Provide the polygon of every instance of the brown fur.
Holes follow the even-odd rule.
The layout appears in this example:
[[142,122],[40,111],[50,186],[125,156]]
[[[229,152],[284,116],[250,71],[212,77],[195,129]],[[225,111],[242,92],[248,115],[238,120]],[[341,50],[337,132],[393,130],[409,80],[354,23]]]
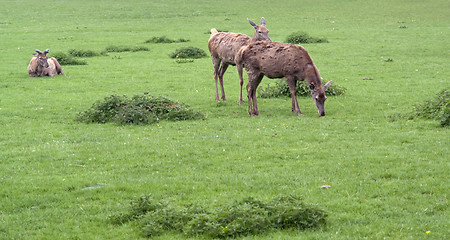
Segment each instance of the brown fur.
[[59,63],[56,59],[57,58],[51,57],[49,60],[47,54],[49,52],[48,48],[45,52],[40,52],[42,51],[37,50],[30,62],[27,69],[30,77],[52,76],[60,74],[65,75],[60,64]]
[[296,96],[296,84],[298,80],[305,80],[310,88],[312,96],[317,108],[320,116],[325,116],[324,103],[326,99],[325,92],[330,85],[331,81],[322,87],[321,79],[318,71],[307,51],[302,46],[284,43],[263,41],[250,44],[239,51],[236,61],[238,66],[245,67],[247,72],[249,81],[247,86],[249,105],[249,113],[251,116],[260,114],[257,109],[256,90],[262,79],[265,75],[269,78],[285,78],[290,88],[292,99],[292,111],[301,115]]
[[[239,33],[218,32],[215,28],[211,29],[211,36],[208,45],[214,68],[214,77],[216,89],[216,101],[219,101],[218,86],[218,78],[221,86],[222,100],[225,101],[226,99],[223,84],[223,76],[229,65],[236,66],[235,59],[238,52],[242,47],[254,42],[264,40],[270,40],[268,33],[269,32],[265,26],[266,23],[264,18],[261,18],[261,24],[257,25],[249,20],[250,24],[255,28],[255,33],[253,38],[246,35]],[[242,103],[242,85],[243,87],[242,68],[238,68],[238,72],[241,89],[239,103]]]

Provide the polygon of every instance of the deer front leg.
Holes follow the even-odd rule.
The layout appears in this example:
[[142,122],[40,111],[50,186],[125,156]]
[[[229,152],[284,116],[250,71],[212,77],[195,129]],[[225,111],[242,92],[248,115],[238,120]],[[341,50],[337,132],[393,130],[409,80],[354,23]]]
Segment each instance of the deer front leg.
[[297,113],[295,114],[300,115],[302,114],[299,107],[296,95],[296,84],[297,82],[295,78],[293,77],[286,77],[286,80],[290,89],[292,100],[292,106],[291,108],[292,112]]

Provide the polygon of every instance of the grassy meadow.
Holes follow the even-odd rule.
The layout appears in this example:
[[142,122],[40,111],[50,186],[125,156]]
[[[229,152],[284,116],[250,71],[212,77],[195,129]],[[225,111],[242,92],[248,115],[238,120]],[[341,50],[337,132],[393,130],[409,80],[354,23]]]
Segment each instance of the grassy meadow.
[[[155,198],[181,205],[193,203],[211,208],[249,197],[267,200],[286,195],[300,196],[305,203],[314,204],[328,213],[326,226],[318,229],[278,231],[243,237],[242,239],[449,239],[449,179],[450,131],[435,121],[422,119],[391,119],[393,115],[411,112],[414,105],[431,98],[440,91],[450,87],[449,53],[450,21],[448,1],[363,0],[273,1],[140,0],[130,1],[68,1],[0,0],[0,133],[0,239],[145,239],[139,227],[133,222],[117,225],[109,222],[109,216],[127,211],[134,197],[150,194]],[[320,72],[324,83],[330,80],[348,90],[342,96],[329,96],[325,104],[326,117],[319,117],[311,97],[299,97],[301,117],[290,112],[291,98],[258,98],[260,116],[249,118],[247,101],[238,105],[239,86],[236,68],[231,66],[225,75],[226,102],[216,102],[211,57],[180,63],[168,56],[179,47],[192,46],[208,51],[208,31],[212,28],[254,35],[247,18],[259,23],[260,17],[265,17],[272,41],[283,41],[293,32],[303,31],[312,36],[328,39],[328,43],[304,44]],[[87,124],[75,121],[77,114],[89,108],[95,102],[113,94],[131,96],[144,93],[166,97],[185,104],[205,114],[205,119],[179,122],[165,121],[149,125]],[[110,46],[148,47],[148,51],[118,52],[82,59],[88,65],[62,65],[65,76],[34,78],[28,77],[27,66],[35,50],[51,49],[49,54],[77,49],[101,52]],[[189,41],[170,43],[145,43],[149,38],[162,36]],[[185,235],[169,232],[154,239],[185,239]],[[277,81],[264,78],[260,86]]]

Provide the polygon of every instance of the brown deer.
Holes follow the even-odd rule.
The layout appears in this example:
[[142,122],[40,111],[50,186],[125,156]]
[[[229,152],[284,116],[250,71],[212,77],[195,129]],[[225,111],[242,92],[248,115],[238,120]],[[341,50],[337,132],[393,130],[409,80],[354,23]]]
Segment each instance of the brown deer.
[[49,51],[49,49],[47,49],[43,52],[39,51],[41,50],[35,49],[36,53],[33,54],[35,57],[32,58],[28,66],[29,77],[30,76],[31,77],[52,76],[60,74],[65,75],[60,64],[59,63],[54,57],[48,58],[47,54]]
[[[208,44],[209,50],[211,55],[214,68],[214,76],[216,91],[216,101],[219,101],[218,86],[218,78],[220,82],[222,96],[221,97],[224,102],[226,99],[223,84],[223,76],[229,65],[236,66],[235,59],[236,55],[241,48],[253,42],[265,40],[271,41],[268,35],[269,31],[266,27],[266,22],[263,16],[260,25],[257,25],[250,20],[247,21],[255,28],[255,32],[253,38],[240,33],[218,32],[215,28],[211,29],[211,35]],[[239,104],[243,103],[242,96],[242,89],[243,83],[242,72],[242,68],[238,68],[238,72],[241,88],[240,93]]]
[[292,98],[292,111],[301,115],[296,95],[296,84],[298,80],[304,80],[309,86],[313,100],[315,103],[320,116],[325,116],[324,103],[326,99],[325,92],[333,81],[330,81],[322,87],[321,79],[318,70],[306,50],[301,46],[292,44],[264,41],[260,41],[242,48],[239,52],[236,61],[238,68],[245,67],[248,75],[248,85],[247,85],[249,109],[248,109],[250,116],[259,115],[257,107],[256,90],[264,76],[271,78],[285,78],[289,86]]

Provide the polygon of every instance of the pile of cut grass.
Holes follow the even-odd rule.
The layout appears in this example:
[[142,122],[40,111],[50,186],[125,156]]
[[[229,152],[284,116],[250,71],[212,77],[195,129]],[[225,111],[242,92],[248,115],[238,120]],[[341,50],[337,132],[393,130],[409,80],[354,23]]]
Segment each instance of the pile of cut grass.
[[173,53],[172,52],[169,56],[172,58],[193,58],[195,59],[200,58],[208,56],[207,55],[205,51],[199,48],[195,47],[184,47],[176,49]]
[[245,198],[240,201],[235,201],[229,204],[211,209],[212,210],[199,206],[193,204],[185,206],[174,206],[162,201],[155,201],[151,195],[144,195],[134,199],[131,203],[131,209],[127,212],[120,214],[110,216],[110,221],[114,224],[122,224],[132,221],[136,221],[141,228],[142,234],[146,237],[150,238],[162,235],[168,231],[177,232],[185,235],[191,237],[201,236],[209,238],[233,238],[266,233],[273,230],[294,229],[301,230],[320,227],[326,224],[327,213],[315,206],[303,203],[299,197],[293,196],[282,196],[267,202],[254,198]]
[[413,111],[407,114],[401,115],[403,114],[390,116],[391,119],[396,119],[405,117],[410,120],[417,118],[432,119],[438,121],[442,127],[448,127],[450,123],[450,92],[448,89],[444,89],[435,95],[435,97],[431,99],[425,100],[425,102],[421,104],[413,105]]
[[[287,97],[291,97],[290,89],[287,83],[283,78],[273,85],[268,84],[266,88],[260,87],[259,86],[258,91],[259,95],[263,98],[273,98],[285,96]],[[342,86],[332,83],[330,87],[326,91],[326,96],[335,96],[342,95],[346,92],[346,88]],[[298,81],[296,88],[297,92],[297,96],[311,96],[310,89],[305,81]]]
[[317,43],[327,43],[328,41],[327,39],[323,38],[312,37],[308,34],[304,32],[294,32],[287,37],[285,42],[287,43],[298,44]]
[[63,65],[87,65],[87,63],[85,60],[81,60],[76,58],[70,54],[69,54],[62,52],[56,52],[52,54],[52,57],[55,57],[60,64]]
[[188,42],[190,41],[182,38],[175,40],[165,37],[167,36],[162,36],[160,37],[153,37],[145,41],[145,43],[171,43],[184,42]]
[[148,48],[144,46],[121,46],[111,45],[105,48],[106,53],[107,52],[134,52],[145,51],[149,51],[149,48]]
[[114,122],[120,124],[130,124],[139,125],[156,123],[162,120],[174,121],[193,120],[204,119],[204,114],[202,113],[188,108],[188,107],[164,97],[156,97],[145,94],[133,96],[130,100],[126,95],[121,96],[113,94],[107,97],[102,101],[98,101],[93,104],[92,107],[78,114],[76,119],[81,122],[90,123],[101,123]]

